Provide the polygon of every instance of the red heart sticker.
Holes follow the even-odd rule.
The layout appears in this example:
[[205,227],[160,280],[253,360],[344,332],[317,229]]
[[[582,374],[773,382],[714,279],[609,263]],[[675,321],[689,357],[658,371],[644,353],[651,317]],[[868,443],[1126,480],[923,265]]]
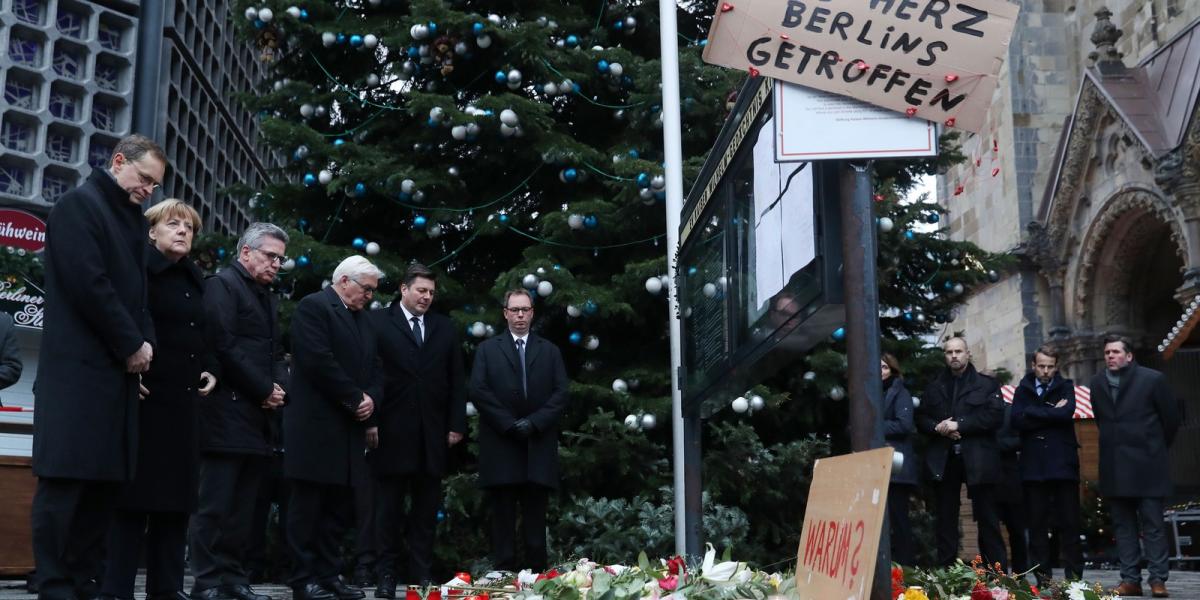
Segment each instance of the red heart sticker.
[[869,69],[869,65],[864,61],[860,60],[858,60],[855,66],[860,70],[865,70]]
[[945,81],[949,83],[955,82],[959,77],[955,74],[947,74],[945,77]]
[[1000,168],[996,167],[998,168],[993,168],[991,174],[994,178],[1000,172]]
[[751,67],[750,66],[749,71],[750,76],[754,77],[758,77],[760,75],[760,71],[756,68],[755,67]]
[[905,114],[910,117],[914,116],[917,112],[917,108],[914,107],[910,107],[906,109]]
[[956,186],[956,187],[954,191],[954,195],[956,196],[962,194],[965,188],[961,185]]
[[948,127],[952,127],[956,124],[956,119],[953,117],[946,119],[944,123]]
[[734,7],[732,4],[728,3],[723,3],[721,6],[721,12],[728,12],[732,11]]

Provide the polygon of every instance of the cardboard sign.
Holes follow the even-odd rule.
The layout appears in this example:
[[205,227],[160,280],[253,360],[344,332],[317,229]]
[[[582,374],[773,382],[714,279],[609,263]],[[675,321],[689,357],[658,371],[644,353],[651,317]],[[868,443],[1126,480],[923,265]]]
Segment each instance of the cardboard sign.
[[796,586],[801,600],[856,600],[870,598],[893,458],[893,450],[888,447],[874,450],[818,460],[815,465],[797,557]]
[[1020,7],[1002,0],[731,0],[719,3],[704,53],[705,61],[843,95],[913,116],[976,132],[981,132]]
[[783,162],[840,159],[888,158],[934,156],[938,151],[938,133],[935,123],[923,119],[911,118],[846,97],[789,83],[776,85],[775,118],[775,162]]

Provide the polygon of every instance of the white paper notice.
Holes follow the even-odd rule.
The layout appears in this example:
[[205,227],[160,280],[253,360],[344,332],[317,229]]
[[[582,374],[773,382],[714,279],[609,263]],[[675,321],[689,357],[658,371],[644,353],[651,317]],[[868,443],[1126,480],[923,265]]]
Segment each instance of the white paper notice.
[[776,161],[783,162],[836,159],[934,156],[937,152],[937,128],[932,122],[917,118],[912,118],[847,97],[778,81],[775,88]]
[[[795,163],[779,164],[774,161],[774,143],[769,135],[760,135],[753,150],[754,172],[754,210],[752,214],[754,229],[753,259],[756,296],[752,305],[761,309],[770,298],[782,290],[793,274],[813,261],[816,255],[812,169],[807,164],[792,178],[789,186],[786,181],[800,165]],[[772,124],[767,122],[762,129],[763,133],[773,131]],[[787,185],[787,191],[781,195]]]

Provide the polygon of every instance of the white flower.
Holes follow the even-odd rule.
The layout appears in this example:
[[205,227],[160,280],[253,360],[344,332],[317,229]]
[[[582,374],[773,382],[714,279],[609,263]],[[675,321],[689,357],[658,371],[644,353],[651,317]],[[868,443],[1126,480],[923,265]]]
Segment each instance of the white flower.
[[537,581],[538,574],[529,569],[524,569],[517,574],[517,580],[521,587],[523,588],[531,586]]
[[707,550],[700,571],[700,576],[705,580],[719,586],[735,585],[740,583],[744,583],[745,579],[734,580],[735,576],[745,569],[745,563],[730,561],[715,564],[715,549],[710,542],[707,546]]

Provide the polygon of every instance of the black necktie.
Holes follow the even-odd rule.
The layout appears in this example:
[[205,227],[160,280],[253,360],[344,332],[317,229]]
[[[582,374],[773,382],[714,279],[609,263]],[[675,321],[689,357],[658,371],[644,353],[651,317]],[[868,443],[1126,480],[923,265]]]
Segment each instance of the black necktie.
[[518,339],[515,340],[520,366],[523,395],[527,396],[526,368],[525,363],[525,339]]
[[415,316],[411,318],[412,326],[413,333],[419,347],[423,345],[423,334],[421,326],[419,317]]

